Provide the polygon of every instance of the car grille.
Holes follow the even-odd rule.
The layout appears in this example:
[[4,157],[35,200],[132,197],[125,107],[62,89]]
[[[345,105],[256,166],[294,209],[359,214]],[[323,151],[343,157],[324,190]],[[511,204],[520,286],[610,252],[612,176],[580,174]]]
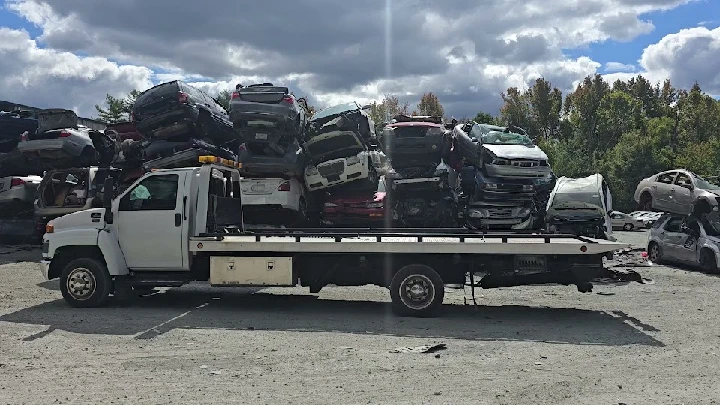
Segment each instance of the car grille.
[[491,208],[493,209],[488,209],[488,213],[490,218],[495,219],[499,219],[512,218],[514,217],[512,208]]
[[512,160],[511,163],[512,166],[519,167],[527,168],[532,167],[536,167],[540,166],[539,161],[533,160]]
[[338,175],[342,173],[344,169],[344,161],[338,161],[331,163],[318,165],[317,168],[320,175],[324,177],[330,177],[328,176]]

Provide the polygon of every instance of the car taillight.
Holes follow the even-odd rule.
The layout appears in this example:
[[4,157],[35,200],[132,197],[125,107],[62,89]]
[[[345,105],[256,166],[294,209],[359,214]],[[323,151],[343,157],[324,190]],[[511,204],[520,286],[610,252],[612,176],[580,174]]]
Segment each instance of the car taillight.
[[189,97],[187,93],[180,91],[178,93],[178,102],[181,103],[187,103]]
[[67,137],[71,136],[71,133],[66,131],[62,131],[58,136],[59,137]]
[[11,181],[11,187],[19,186],[25,184],[25,182],[23,179],[19,178],[12,178]]
[[240,96],[239,92],[235,91],[231,93],[231,99],[241,98],[240,97]]
[[279,191],[290,191],[290,183],[289,181],[285,181],[279,185],[277,189]]
[[282,99],[282,101],[289,103],[293,103],[294,99],[293,96],[289,95],[285,95]]

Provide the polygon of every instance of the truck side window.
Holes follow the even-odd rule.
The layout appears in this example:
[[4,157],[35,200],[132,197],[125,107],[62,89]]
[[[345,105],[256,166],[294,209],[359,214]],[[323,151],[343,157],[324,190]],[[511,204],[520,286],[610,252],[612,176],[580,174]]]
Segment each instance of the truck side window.
[[119,206],[119,211],[136,211],[159,210],[174,210],[176,206],[178,183],[178,175],[172,174],[168,175],[162,175],[152,176],[145,179],[138,184],[122,197]]

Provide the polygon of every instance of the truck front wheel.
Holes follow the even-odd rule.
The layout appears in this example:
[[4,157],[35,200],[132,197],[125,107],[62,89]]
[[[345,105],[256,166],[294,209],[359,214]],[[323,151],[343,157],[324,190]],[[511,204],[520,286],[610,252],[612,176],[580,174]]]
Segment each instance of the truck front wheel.
[[426,317],[431,316],[442,304],[444,296],[444,284],[437,272],[428,266],[419,264],[413,264],[401,268],[394,276],[391,281],[390,289],[393,311],[397,314],[403,316]]
[[69,305],[80,308],[97,307],[103,305],[107,300],[111,291],[112,285],[112,280],[105,265],[101,261],[91,258],[80,258],[72,261],[63,269],[60,279],[60,286],[63,297]]

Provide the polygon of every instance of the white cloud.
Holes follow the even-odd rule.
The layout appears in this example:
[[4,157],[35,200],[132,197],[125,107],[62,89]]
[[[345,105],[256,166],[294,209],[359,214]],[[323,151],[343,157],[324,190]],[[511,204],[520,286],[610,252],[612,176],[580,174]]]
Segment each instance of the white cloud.
[[636,68],[634,65],[629,64],[625,64],[618,62],[606,62],[604,67],[605,72],[611,73],[618,72],[634,72]]
[[[479,109],[495,113],[501,102],[499,94],[511,85],[524,88],[538,77],[544,77],[566,92],[588,74],[594,74],[602,65],[586,57],[568,58],[561,51],[604,40],[629,41],[654,29],[652,22],[640,20],[639,16],[650,11],[671,9],[692,0],[491,0],[484,2],[457,0],[452,7],[430,0],[393,0],[391,32],[385,32],[385,2],[339,2],[335,0],[317,0],[283,3],[282,8],[270,3],[221,0],[211,6],[187,0],[142,2],[142,13],[138,13],[139,2],[89,2],[80,7],[76,1],[6,0],[6,6],[43,30],[35,41],[20,31],[10,30],[16,38],[0,42],[0,55],[22,63],[1,63],[0,93],[18,101],[50,103],[59,102],[58,98],[28,90],[34,81],[59,89],[83,114],[94,113],[93,104],[101,102],[106,92],[120,94],[133,88],[146,89],[154,81],[185,79],[212,93],[234,89],[236,83],[267,81],[288,86],[298,95],[307,96],[317,107],[352,100],[364,103],[391,92],[414,105],[424,91],[436,92],[451,115],[474,115]],[[647,49],[639,65],[652,79],[666,73],[684,79],[672,66],[680,62],[659,57],[667,46],[665,39]],[[603,66],[608,78],[633,75],[633,66],[610,61]],[[84,59],[70,54],[81,52],[93,56]],[[390,60],[385,60],[386,49],[390,51]]]
[[80,57],[71,53],[39,48],[26,31],[0,28],[0,94],[4,100],[42,107],[52,107],[75,108],[82,114],[86,115],[94,112],[94,105],[103,101],[106,93],[119,95],[125,94],[134,88],[145,88],[151,85],[150,78],[152,73],[149,68],[137,66],[120,65],[99,57]]

